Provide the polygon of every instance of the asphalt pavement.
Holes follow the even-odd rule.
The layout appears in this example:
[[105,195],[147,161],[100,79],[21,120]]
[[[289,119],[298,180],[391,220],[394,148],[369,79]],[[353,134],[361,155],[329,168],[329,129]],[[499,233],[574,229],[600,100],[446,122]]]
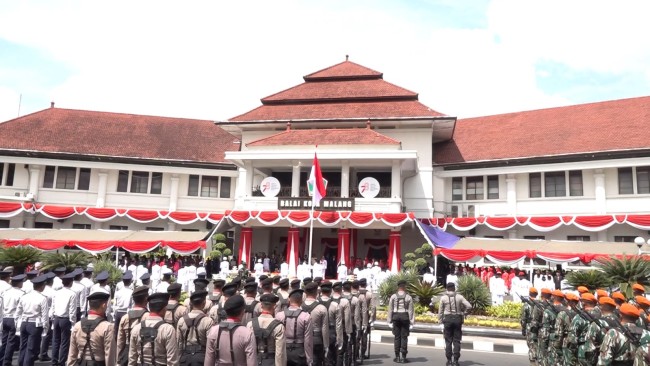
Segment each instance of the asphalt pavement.
[[[520,355],[505,353],[462,350],[459,366],[525,366],[530,364],[526,355]],[[446,362],[444,350],[426,346],[409,346],[407,358],[410,364],[415,365],[444,366]],[[371,354],[370,359],[364,360],[363,365],[393,365],[394,352],[393,345],[382,343],[381,344],[373,343],[371,347]]]

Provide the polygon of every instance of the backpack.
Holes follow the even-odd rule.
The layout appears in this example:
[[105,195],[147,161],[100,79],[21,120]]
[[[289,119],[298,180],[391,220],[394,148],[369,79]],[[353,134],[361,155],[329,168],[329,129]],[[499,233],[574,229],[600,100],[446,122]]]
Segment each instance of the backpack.
[[283,311],[287,309],[289,304],[288,296],[287,298],[286,298],[279,293],[278,294],[280,306],[280,310]]
[[331,298],[326,301],[324,301],[321,299],[319,299],[319,302],[326,308],[328,315],[329,324],[328,324],[330,328],[334,328],[335,326],[335,319],[332,318],[334,317],[329,316],[330,314],[330,306],[333,301],[333,299]]
[[[188,315],[184,315],[183,319],[188,328],[185,334],[185,343],[180,356],[180,365],[185,366],[200,366],[204,364],[206,345],[200,343],[200,341],[197,328],[201,321],[206,315],[202,313],[191,319]],[[190,333],[193,329],[198,344],[187,345]]]
[[[141,340],[140,345],[140,354],[141,360],[140,364],[143,366],[147,365],[151,365],[156,366],[157,364],[155,360],[155,340],[157,336],[159,327],[166,323],[162,320],[160,320],[152,327],[146,327],[143,322],[140,331],[140,336]],[[151,350],[152,360],[151,364],[145,364],[144,359],[144,347],[147,343],[151,343]]]
[[278,325],[282,324],[279,320],[273,319],[271,323],[265,328],[261,328],[259,322],[259,318],[254,318],[252,322],[254,334],[256,338],[258,356],[261,360],[267,358],[269,341],[275,341],[271,339],[271,335],[273,331]]
[[128,357],[130,345],[130,341],[131,331],[133,327],[133,323],[136,319],[140,323],[143,316],[148,311],[144,309],[139,309],[137,310],[131,310],[127,313],[128,321],[128,327],[126,327],[126,342],[125,347],[122,353],[118,355],[118,364],[121,366],[128,366]]
[[220,339],[224,329],[228,329],[230,340],[230,344],[231,364],[235,365],[233,345],[233,336],[236,329],[241,326],[240,324],[223,322],[219,324],[219,329],[217,338],[216,342],[215,357],[216,362],[220,364],[220,351],[219,347],[220,343]]
[[164,320],[169,324],[170,324],[175,327],[176,327],[177,321],[175,318],[175,312],[180,305],[179,303],[174,303],[176,304],[168,304],[167,306],[167,310],[170,314],[171,312],[171,322]]
[[[321,328],[313,326],[313,340],[314,344],[320,345],[323,343],[322,340]],[[311,305],[307,305],[303,303],[301,307],[302,309],[303,310],[311,315],[312,312],[317,306],[322,305],[319,301],[314,301]],[[297,320],[296,323],[297,325]]]
[[[303,311],[302,309],[292,310],[288,310],[284,310],[285,318],[284,326],[288,329],[287,322],[289,319],[293,319],[293,337],[289,337],[288,333],[284,333],[288,344],[289,343],[300,343],[295,341],[303,338],[297,335],[297,330],[298,318]],[[287,341],[292,340],[292,342]]]
[[253,314],[256,306],[259,303],[257,302],[259,301],[255,300],[250,303],[252,304],[245,305],[245,313],[251,314],[251,318]]
[[[87,318],[82,319],[80,322],[82,332],[86,334],[86,342],[83,347],[81,354],[76,364],[80,366],[89,366],[98,364],[106,362],[105,360],[99,362],[95,360],[95,355],[92,349],[90,337],[91,333],[95,330],[97,326],[106,320],[102,317],[98,317],[98,318],[91,320]],[[90,352],[91,361],[83,359],[88,348]]]

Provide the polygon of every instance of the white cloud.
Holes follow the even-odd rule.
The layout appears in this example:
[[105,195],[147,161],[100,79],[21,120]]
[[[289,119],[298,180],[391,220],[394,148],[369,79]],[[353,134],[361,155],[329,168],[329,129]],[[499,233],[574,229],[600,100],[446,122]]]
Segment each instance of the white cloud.
[[[301,82],[301,76],[342,61],[347,53],[354,61],[383,72],[387,80],[419,93],[422,101],[432,108],[452,115],[471,116],[566,104],[572,101],[544,93],[536,84],[536,63],[547,58],[580,69],[621,73],[645,67],[649,60],[647,40],[640,38],[647,26],[638,9],[620,9],[606,4],[601,6],[569,5],[564,2],[537,3],[495,0],[487,13],[489,26],[485,29],[447,29],[414,15],[418,9],[402,10],[393,5],[371,1],[360,2],[334,1],[319,3],[295,1],[281,2],[184,2],[140,1],[102,3],[78,1],[31,4],[24,2],[9,3],[0,13],[0,37],[44,51],[55,60],[65,63],[72,73],[68,79],[48,92],[60,107],[200,118],[227,119],[258,106],[260,98]],[[608,14],[619,16],[631,12],[631,21],[612,27],[603,22]],[[0,103],[0,116],[9,114],[12,105]],[[48,106],[49,99],[39,105]]]

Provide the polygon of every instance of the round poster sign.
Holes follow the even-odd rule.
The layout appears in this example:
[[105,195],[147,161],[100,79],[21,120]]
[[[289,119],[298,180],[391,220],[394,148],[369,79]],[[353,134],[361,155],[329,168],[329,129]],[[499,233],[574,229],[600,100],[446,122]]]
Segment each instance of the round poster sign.
[[267,177],[262,180],[260,186],[260,190],[262,194],[266,197],[275,197],[279,194],[281,186],[279,180],[273,177]]
[[358,189],[362,197],[367,198],[375,198],[378,194],[380,189],[380,185],[378,181],[374,178],[370,177],[366,177],[360,181]]

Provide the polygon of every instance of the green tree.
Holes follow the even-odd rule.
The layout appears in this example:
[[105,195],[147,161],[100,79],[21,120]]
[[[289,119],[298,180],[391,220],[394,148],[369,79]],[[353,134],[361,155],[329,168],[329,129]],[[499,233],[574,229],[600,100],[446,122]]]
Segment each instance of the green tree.
[[483,314],[487,308],[491,303],[491,295],[487,286],[483,283],[479,277],[469,275],[471,276],[459,276],[458,281],[457,292],[464,296],[468,302],[472,305],[471,313],[476,314]]
[[116,267],[114,261],[110,257],[104,256],[100,256],[93,260],[93,267],[94,271],[92,279],[95,283],[95,278],[100,272],[107,271],[109,275],[108,284],[114,289],[116,284],[121,281],[122,273],[120,269]]
[[416,299],[418,303],[426,307],[430,305],[432,298],[441,294],[445,292],[445,289],[441,286],[434,286],[433,284],[425,282],[418,280],[417,282],[409,285],[407,291]]
[[607,278],[611,280],[613,286],[617,286],[629,299],[633,294],[632,287],[635,283],[639,283],[647,287],[650,285],[650,261],[640,256],[625,256],[621,258],[612,257],[601,263],[601,268]]
[[43,255],[43,269],[47,271],[52,270],[59,267],[65,267],[68,271],[78,267],[85,267],[91,262],[92,258],[90,255],[82,251],[74,251],[76,252],[54,253],[47,253]]
[[599,270],[587,270],[585,271],[575,271],[568,273],[566,277],[567,283],[575,288],[580,286],[584,286],[593,292],[595,290],[601,288],[605,288],[609,287],[612,283],[610,279],[603,271]]
[[14,274],[19,274],[24,273],[26,267],[31,264],[40,261],[43,253],[39,250],[28,246],[18,246],[8,247],[4,246],[0,248],[0,264],[4,266],[14,266]]
[[417,273],[418,272],[408,269],[392,274],[387,277],[381,284],[378,289],[379,297],[383,304],[387,304],[391,296],[396,293],[397,289],[397,283],[402,280],[405,280],[407,283],[407,292],[411,284],[414,285],[419,281]]

